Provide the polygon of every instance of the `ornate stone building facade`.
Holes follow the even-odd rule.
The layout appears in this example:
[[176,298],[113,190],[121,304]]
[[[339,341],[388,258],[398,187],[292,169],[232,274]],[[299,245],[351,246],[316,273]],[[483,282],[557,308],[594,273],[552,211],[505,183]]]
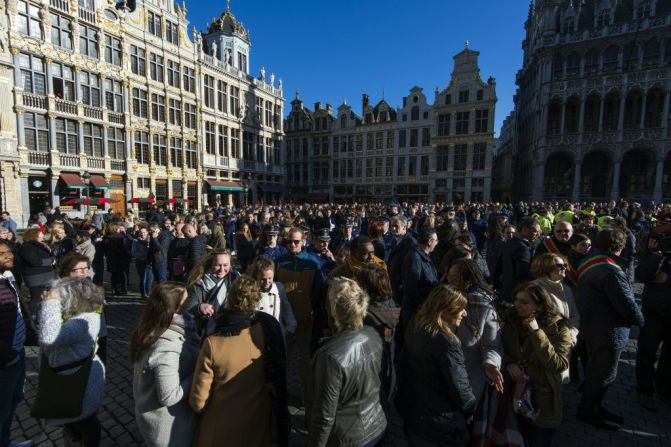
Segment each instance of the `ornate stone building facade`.
[[669,135],[671,83],[671,2],[660,0],[540,0],[531,4],[525,26],[524,63],[517,76],[518,92],[515,99],[516,119],[516,144],[512,151],[515,162],[515,196],[536,200],[547,199],[598,200],[625,198],[640,200],[671,198],[671,140]]
[[360,116],[345,101],[335,112],[330,105],[315,104],[314,110],[307,108],[297,94],[285,123],[287,166],[290,199],[301,200],[307,199],[344,201],[359,200],[403,200],[476,201],[489,200],[490,194],[494,115],[496,99],[494,78],[484,82],[479,77],[478,53],[467,48],[454,57],[454,68],[449,86],[442,90],[436,89],[433,104],[429,103],[422,89],[416,86],[402,100],[402,107],[394,108],[383,99],[373,106],[367,93],[363,95]]
[[7,0],[1,13],[7,39],[0,41],[1,59],[12,65],[11,73],[0,62],[0,82],[9,85],[0,99],[2,208],[11,210],[25,224],[31,214],[43,210],[46,205],[79,212],[84,210],[63,205],[69,200],[85,194],[113,199],[112,209],[124,211],[130,198],[154,196],[158,200],[187,199],[190,207],[279,200],[285,184],[283,160],[280,150],[283,139],[282,118],[283,103],[282,82],[261,68],[259,77],[250,76],[250,40],[248,32],[228,7],[203,33],[189,29],[186,5],[164,0],[138,2],[136,11],[118,8],[113,0]]

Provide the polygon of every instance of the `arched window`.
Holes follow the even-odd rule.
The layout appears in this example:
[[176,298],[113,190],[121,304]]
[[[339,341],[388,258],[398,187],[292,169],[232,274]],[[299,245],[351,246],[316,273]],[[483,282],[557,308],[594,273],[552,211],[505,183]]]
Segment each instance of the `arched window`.
[[630,70],[635,69],[639,67],[639,47],[636,42],[631,42],[625,46],[623,54],[623,70]]
[[659,64],[660,58],[660,46],[659,41],[655,38],[651,38],[644,43],[643,48],[643,66],[646,67],[653,66]]
[[563,70],[564,60],[562,56],[560,55],[556,55],[553,60],[552,65],[552,78],[553,80],[562,79],[563,77]]
[[618,67],[619,47],[614,45],[610,45],[603,53],[603,69],[602,67],[603,72],[611,72],[617,70]]
[[567,59],[567,64],[566,73],[567,77],[574,77],[579,75],[580,71],[581,55],[577,51],[571,53]]
[[585,75],[590,75],[598,73],[599,63],[599,54],[596,49],[592,49],[585,55]]

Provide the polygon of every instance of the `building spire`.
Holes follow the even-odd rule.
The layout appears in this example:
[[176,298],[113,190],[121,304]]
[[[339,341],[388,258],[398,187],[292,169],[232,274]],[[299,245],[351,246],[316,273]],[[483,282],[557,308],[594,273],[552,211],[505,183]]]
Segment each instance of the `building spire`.
[[227,0],[226,3],[226,12],[229,13],[230,13],[230,0]]
[[470,40],[466,40],[464,43],[465,47],[465,49],[469,49],[470,42],[468,41]]
[[300,93],[299,89],[296,89],[295,94],[295,99],[300,99]]

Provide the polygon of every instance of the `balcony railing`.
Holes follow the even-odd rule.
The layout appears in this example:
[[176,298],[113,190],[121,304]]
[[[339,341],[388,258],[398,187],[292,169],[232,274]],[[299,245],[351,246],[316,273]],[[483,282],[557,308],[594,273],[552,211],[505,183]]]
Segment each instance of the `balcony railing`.
[[119,124],[124,124],[124,115],[121,113],[112,112],[108,112],[108,120],[110,123]]
[[47,100],[46,96],[35,95],[28,93],[23,93],[23,105],[27,107],[39,109],[47,109]]
[[117,171],[125,171],[125,161],[112,160],[111,163],[111,169]]
[[57,112],[66,113],[74,115],[77,115],[77,104],[74,102],[62,99],[55,99],[56,110]]
[[69,12],[69,1],[65,0],[50,0],[50,6],[57,9],[67,12]]
[[218,159],[218,165],[222,167],[229,167],[229,157],[221,156],[219,156]]
[[29,164],[34,165],[42,165],[46,166],[50,165],[50,154],[46,152],[28,152],[28,158]]
[[80,19],[88,22],[94,24],[96,23],[96,16],[95,12],[88,9],[84,8],[80,5],[78,10],[78,14]]
[[60,154],[60,165],[66,167],[80,167],[80,158],[78,155]]
[[96,107],[88,106],[84,106],[84,115],[89,118],[97,119],[98,120],[102,120],[103,116],[103,114],[102,109]]
[[87,162],[89,168],[98,169],[105,169],[105,159],[100,157],[88,157]]

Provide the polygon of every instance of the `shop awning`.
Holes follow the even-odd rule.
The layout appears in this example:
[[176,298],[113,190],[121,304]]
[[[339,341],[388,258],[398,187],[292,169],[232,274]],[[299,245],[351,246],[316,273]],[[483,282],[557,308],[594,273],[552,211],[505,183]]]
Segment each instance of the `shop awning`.
[[265,184],[263,183],[258,185],[262,192],[279,193],[285,192],[286,188],[281,185],[273,184]]
[[73,173],[61,173],[60,178],[63,182],[67,188],[74,189],[85,189],[86,187],[85,183],[84,183],[79,174]]
[[107,189],[111,189],[111,187],[104,177],[104,176],[100,175],[92,174],[90,178],[90,184],[92,185],[94,189],[102,190]]
[[241,192],[245,192],[246,188],[242,184],[238,182],[231,182],[210,180],[206,180],[206,181],[212,191],[226,191]]

